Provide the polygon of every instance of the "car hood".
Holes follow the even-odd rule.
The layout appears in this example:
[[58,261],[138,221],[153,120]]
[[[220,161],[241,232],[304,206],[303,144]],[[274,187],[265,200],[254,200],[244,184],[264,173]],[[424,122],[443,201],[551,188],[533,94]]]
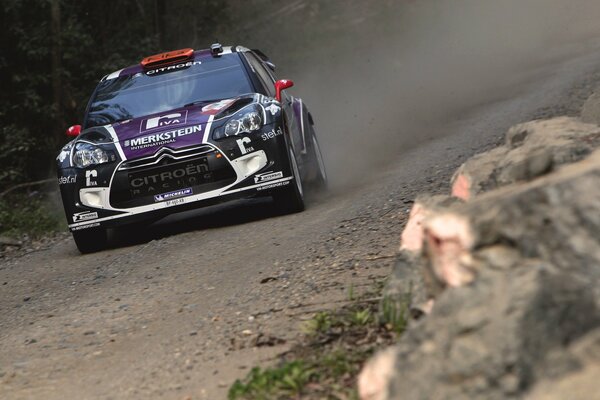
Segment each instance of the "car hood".
[[115,141],[118,141],[126,158],[137,158],[154,154],[160,147],[168,147],[176,149],[203,142],[210,129],[210,123],[215,116],[201,112],[201,107],[187,107],[168,111],[126,121],[107,127]]
[[[210,133],[212,122],[216,116],[226,110],[243,98],[238,97],[214,102],[203,102],[188,106],[115,123],[101,127],[91,128],[83,132],[78,139],[93,141],[95,137],[104,142],[111,141],[121,148],[126,159],[130,159],[151,156],[161,147],[168,147],[174,150],[202,143],[206,141]],[[105,135],[98,131],[106,130]],[[250,100],[252,97],[242,97]]]

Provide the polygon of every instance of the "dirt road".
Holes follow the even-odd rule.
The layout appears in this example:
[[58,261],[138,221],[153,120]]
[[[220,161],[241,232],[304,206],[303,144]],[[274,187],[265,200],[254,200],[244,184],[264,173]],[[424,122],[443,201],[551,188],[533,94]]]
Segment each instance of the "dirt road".
[[336,188],[325,196],[312,199],[306,212],[288,216],[275,216],[270,201],[258,200],[234,203],[179,215],[141,232],[132,231],[115,238],[112,249],[96,254],[80,256],[70,238],[22,256],[2,259],[0,266],[0,399],[144,399],[225,398],[228,386],[259,361],[269,360],[292,344],[302,318],[311,311],[330,307],[345,297],[349,285],[361,290],[389,272],[406,212],[417,192],[446,190],[449,176],[466,157],[494,145],[508,126],[534,117],[576,113],[599,79],[600,52],[593,53],[543,68],[530,84],[516,88],[502,101],[482,106],[466,115],[454,115],[436,140],[425,141],[413,148],[399,151],[395,160],[357,186]]

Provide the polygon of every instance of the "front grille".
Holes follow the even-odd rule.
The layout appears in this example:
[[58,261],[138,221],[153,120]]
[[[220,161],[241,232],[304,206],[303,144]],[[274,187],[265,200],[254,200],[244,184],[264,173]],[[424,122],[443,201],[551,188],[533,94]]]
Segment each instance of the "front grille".
[[118,171],[128,170],[132,170],[147,167],[151,167],[159,164],[165,160],[183,160],[196,157],[200,155],[207,154],[215,151],[210,145],[203,145],[194,147],[176,150],[171,149],[166,147],[161,149],[151,156],[128,161],[124,162],[119,168]]
[[[166,148],[160,150],[154,156],[128,161],[122,164],[118,169],[111,185],[110,202],[114,208],[129,208],[156,203],[155,196],[184,189],[191,189],[191,195],[199,194],[224,187],[233,183],[236,179],[235,172],[227,160],[219,154],[219,152],[210,146],[200,146],[176,151]],[[186,195],[190,194],[187,190]]]

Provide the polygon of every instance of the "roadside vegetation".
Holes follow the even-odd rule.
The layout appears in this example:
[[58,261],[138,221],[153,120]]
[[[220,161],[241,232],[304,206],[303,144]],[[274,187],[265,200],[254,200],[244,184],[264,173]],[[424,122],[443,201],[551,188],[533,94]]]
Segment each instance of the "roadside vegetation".
[[342,400],[358,399],[356,388],[356,378],[366,360],[377,350],[394,343],[406,328],[409,316],[410,293],[396,297],[382,296],[383,282],[378,282],[373,289],[359,296],[355,295],[353,288],[348,290],[348,304],[336,310],[318,311],[302,324],[302,335],[298,344],[289,351],[281,355],[277,365],[267,368],[254,367],[244,379],[237,381],[229,388],[228,400],[310,398],[337,399]]
[[44,193],[36,192],[27,193],[13,194],[0,198],[0,237],[7,239],[13,239],[19,241],[23,239],[35,239],[59,231],[67,230],[64,216],[62,211],[53,200],[53,196]]

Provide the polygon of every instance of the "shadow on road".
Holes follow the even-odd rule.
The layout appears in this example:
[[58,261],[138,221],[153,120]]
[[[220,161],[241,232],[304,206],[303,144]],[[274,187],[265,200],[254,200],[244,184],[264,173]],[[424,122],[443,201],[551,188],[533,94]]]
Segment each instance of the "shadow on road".
[[171,215],[151,224],[136,224],[110,231],[109,239],[111,248],[117,248],[146,243],[150,241],[188,232],[220,228],[248,223],[281,215],[270,198],[258,198],[257,199],[239,200]]

